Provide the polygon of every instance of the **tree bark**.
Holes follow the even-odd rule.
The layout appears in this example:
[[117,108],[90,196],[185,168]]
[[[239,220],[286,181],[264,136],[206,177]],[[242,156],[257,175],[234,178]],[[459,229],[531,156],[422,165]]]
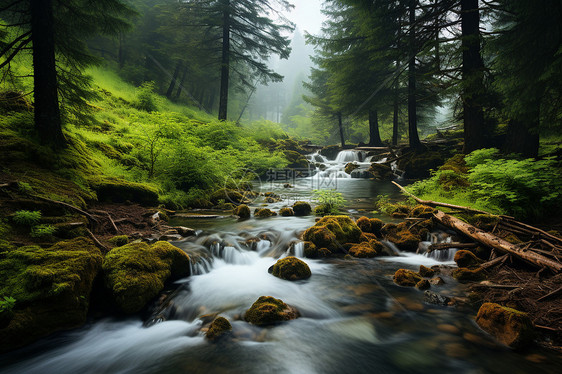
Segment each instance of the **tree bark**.
[[170,84],[166,93],[166,98],[171,99],[179,74],[182,65],[182,61],[181,60],[177,62]]
[[462,49],[463,53],[462,75],[463,81],[463,90],[462,94],[463,106],[464,132],[464,153],[469,153],[473,151],[487,146],[487,140],[482,103],[482,97],[485,90],[483,82],[484,76],[484,66],[480,51],[480,16],[478,6],[478,0],[461,0]]
[[383,146],[383,144],[380,135],[378,117],[378,111],[376,110],[369,110],[369,123],[370,137],[369,146]]
[[539,268],[548,268],[555,273],[562,272],[562,263],[547,258],[530,250],[525,251],[521,248],[493,235],[460,220],[441,211],[437,211],[433,216],[443,224],[460,232],[482,244],[495,249],[503,253],[508,253],[513,255],[518,258]]
[[222,47],[221,70],[221,75],[220,98],[218,120],[227,121],[228,101],[229,82],[230,60],[230,0],[222,0],[223,8],[223,26]]
[[341,147],[344,148],[345,146],[345,141],[343,125],[342,117],[342,113],[338,111],[337,115],[339,130],[341,142]]
[[31,18],[31,36],[33,48],[34,90],[35,126],[41,142],[56,148],[63,147],[66,143],[62,130],[61,119],[58,96],[58,86],[55,53],[55,44],[53,6],[52,0],[30,0]]
[[187,75],[188,70],[188,66],[185,66],[185,67],[182,74],[179,85],[178,85],[174,99],[177,101],[179,98],[183,89]]
[[409,37],[409,55],[408,78],[408,112],[409,134],[409,147],[415,149],[422,148],[422,145],[419,139],[417,124],[416,82],[416,37],[415,26],[416,18],[415,14],[416,6],[416,0],[409,0],[409,22],[410,26]]

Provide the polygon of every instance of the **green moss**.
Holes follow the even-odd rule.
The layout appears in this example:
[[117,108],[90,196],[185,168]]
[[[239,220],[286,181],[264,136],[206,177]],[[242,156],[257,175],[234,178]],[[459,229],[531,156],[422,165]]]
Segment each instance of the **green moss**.
[[19,247],[3,246],[0,252],[0,295],[9,295],[17,300],[13,318],[2,332],[6,339],[0,340],[0,351],[16,348],[55,331],[78,326],[85,322],[92,284],[102,264],[102,255],[89,239],[77,238],[70,241],[60,242],[46,249],[35,246]]
[[385,225],[381,231],[384,233],[386,239],[394,243],[400,250],[405,251],[414,252],[416,251],[421,240],[420,236],[415,234],[410,230],[408,228],[406,221],[397,225],[389,224]]
[[361,231],[354,221],[350,217],[346,216],[326,216],[316,223],[315,226],[320,227],[325,227],[329,230],[336,236],[336,240],[343,244],[344,243],[358,243],[361,235]]
[[113,249],[107,254],[103,262],[103,268],[105,285],[111,292],[115,302],[119,309],[126,313],[135,313],[139,311],[164,288],[164,283],[168,280],[178,279],[189,275],[190,263],[189,256],[183,251],[167,242],[158,242],[150,246],[145,243],[133,243]]
[[233,210],[233,214],[239,217],[241,218],[239,219],[246,219],[250,218],[251,214],[250,208],[247,205],[243,204],[241,205],[240,205]]
[[337,145],[331,145],[325,147],[320,150],[320,154],[330,160],[335,160],[337,156],[341,149],[341,147]]
[[452,274],[455,279],[461,283],[475,281],[480,281],[485,279],[485,274],[483,270],[478,268],[477,269],[461,268],[455,269]]
[[235,204],[246,204],[250,202],[245,198],[243,194],[238,191],[231,189],[226,188],[222,188],[212,193],[209,199],[215,205],[222,201]]
[[129,243],[129,239],[127,235],[117,235],[119,236],[115,236],[110,239],[109,238],[109,242],[118,247],[124,246],[125,245]]
[[417,273],[411,270],[403,269],[398,269],[395,273],[393,277],[393,281],[397,284],[401,286],[409,287],[413,287],[420,282],[423,278]]
[[216,340],[231,331],[232,327],[230,323],[226,318],[222,317],[217,317],[211,324],[206,334],[206,338],[209,340]]
[[244,319],[248,322],[260,326],[273,324],[297,318],[299,315],[298,311],[292,307],[286,304],[281,299],[276,299],[270,296],[262,296],[245,312]]
[[293,204],[292,208],[295,216],[307,216],[311,214],[312,210],[312,209],[309,203],[304,201],[298,201]]
[[479,265],[482,261],[473,253],[471,251],[465,250],[460,250],[455,253],[454,260],[457,264],[459,268],[466,268],[475,267]]
[[282,208],[279,212],[280,215],[283,216],[287,217],[289,216],[293,216],[295,215],[293,209],[288,207],[284,207],[286,208]]
[[494,336],[500,342],[512,348],[523,348],[531,343],[535,335],[532,322],[527,314],[511,308],[504,307],[498,304],[492,303],[484,303],[480,308],[476,317],[476,322],[481,328]]
[[272,211],[272,210],[265,208],[261,208],[263,209],[256,208],[256,209],[254,212],[254,216],[260,218],[268,218],[273,216],[277,216],[277,213]]
[[394,177],[394,174],[391,167],[385,164],[373,163],[370,168],[369,171],[373,176],[375,179],[380,180],[386,180],[390,179]]
[[419,205],[410,211],[410,215],[411,217],[420,218],[429,218],[433,217],[433,213],[436,212],[436,209],[426,205]]
[[349,254],[354,257],[363,258],[371,258],[376,256],[377,254],[377,250],[372,247],[368,242],[362,242],[364,243],[356,244],[352,245],[350,249],[349,250]]
[[436,271],[423,265],[420,265],[420,267],[419,272],[420,276],[430,278],[434,276]]
[[428,280],[427,279],[423,279],[416,283],[415,288],[419,290],[426,290],[430,288],[430,284]]
[[378,237],[381,237],[381,229],[383,226],[383,222],[379,219],[370,219],[366,217],[361,217],[355,222],[358,226],[364,233],[368,233],[373,234]]
[[90,180],[91,187],[96,191],[99,202],[100,201],[107,201],[120,203],[129,201],[138,203],[149,206],[154,206],[158,204],[158,194],[155,188],[147,184],[137,183],[131,182],[116,178],[110,177],[103,177]]
[[277,277],[282,279],[294,281],[299,280],[307,279],[311,277],[311,272],[309,266],[303,261],[295,257],[290,256],[279,260],[273,265],[272,274]]
[[439,152],[429,151],[420,151],[398,161],[398,169],[405,171],[409,178],[422,178],[429,177],[430,173],[430,170],[434,170],[444,163],[443,157]]
[[348,163],[347,165],[346,163],[345,170],[344,168],[345,173],[350,174],[355,170],[359,168],[359,167],[360,166],[355,163]]

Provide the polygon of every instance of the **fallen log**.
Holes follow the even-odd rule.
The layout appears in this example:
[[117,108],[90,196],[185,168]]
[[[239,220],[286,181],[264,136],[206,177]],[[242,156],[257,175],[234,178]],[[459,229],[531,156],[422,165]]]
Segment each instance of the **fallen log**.
[[438,250],[445,250],[453,248],[461,249],[468,248],[474,248],[478,247],[478,243],[434,243],[436,244],[431,244],[428,248],[428,252],[430,252]]
[[491,260],[480,265],[480,269],[487,269],[501,263],[505,262],[508,258],[509,254],[506,254],[499,257],[497,257]]
[[502,253],[509,253],[518,258],[539,268],[547,267],[555,273],[562,272],[562,263],[550,259],[531,250],[523,251],[521,248],[493,235],[460,220],[441,211],[438,211],[433,214],[436,219],[446,226],[462,233],[476,241],[482,244],[495,249]]

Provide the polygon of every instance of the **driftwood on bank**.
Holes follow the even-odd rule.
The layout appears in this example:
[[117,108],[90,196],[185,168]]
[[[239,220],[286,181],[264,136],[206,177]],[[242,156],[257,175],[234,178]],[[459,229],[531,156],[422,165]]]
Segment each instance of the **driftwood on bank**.
[[494,235],[477,228],[455,217],[449,215],[441,211],[434,212],[434,217],[444,225],[462,233],[476,241],[494,249],[502,253],[508,253],[518,258],[539,268],[547,268],[556,273],[562,272],[562,263],[546,257],[529,249],[525,250],[516,245],[510,243]]

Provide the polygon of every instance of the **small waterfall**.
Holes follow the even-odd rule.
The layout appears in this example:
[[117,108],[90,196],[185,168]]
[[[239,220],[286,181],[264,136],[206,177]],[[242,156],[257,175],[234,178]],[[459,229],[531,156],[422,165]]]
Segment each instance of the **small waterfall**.
[[346,150],[342,150],[344,151],[340,151],[336,158],[335,162],[338,163],[361,162],[364,160],[364,154],[362,151]]
[[[418,249],[418,253],[423,253],[424,256],[430,258],[443,262],[450,262],[454,260],[455,253],[459,250],[456,248],[451,248],[444,250],[436,250],[428,252],[430,244],[445,243],[452,243],[452,238],[447,233],[443,232],[435,232],[430,234],[430,241],[420,243],[420,247]],[[421,248],[424,247],[425,251]]]
[[324,156],[319,153],[319,151],[318,151],[313,154],[311,154],[307,156],[309,161],[313,163],[326,163],[330,161]]

